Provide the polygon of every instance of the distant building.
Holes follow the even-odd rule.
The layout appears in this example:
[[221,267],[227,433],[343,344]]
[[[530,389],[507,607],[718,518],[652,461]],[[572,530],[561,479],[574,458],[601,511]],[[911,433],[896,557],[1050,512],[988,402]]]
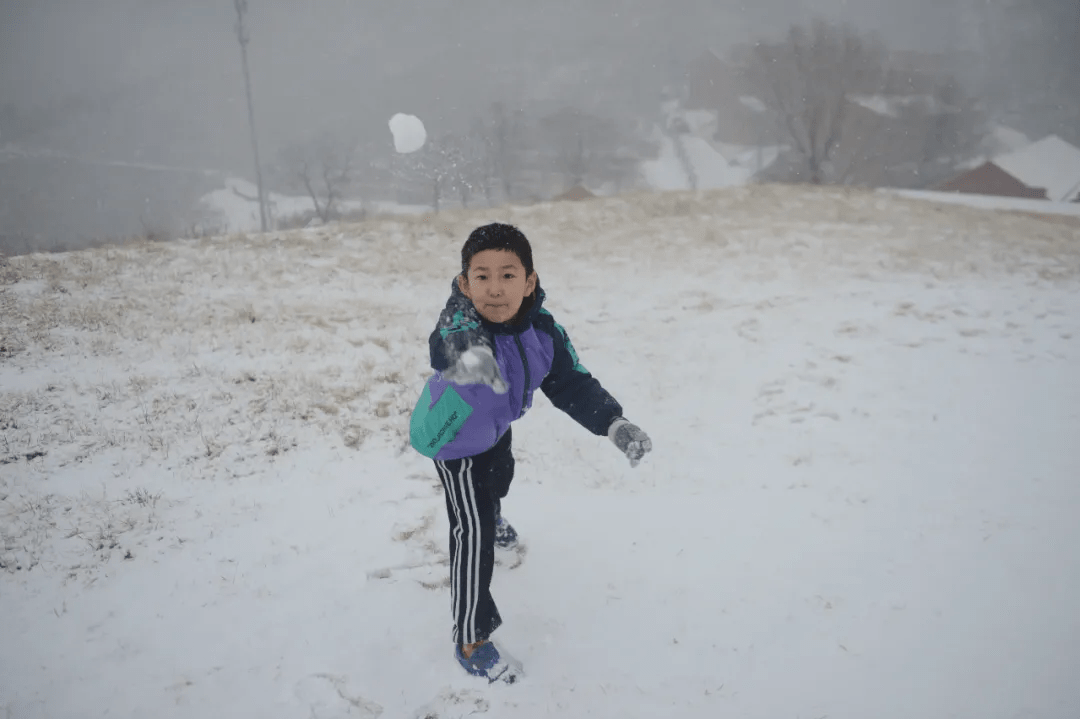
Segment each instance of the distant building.
[[[938,55],[914,55],[901,57],[903,71],[890,81],[887,93],[847,95],[817,130],[818,144],[826,131],[834,136],[821,160],[818,178],[829,177],[829,182],[868,186],[925,187],[953,174],[957,158],[968,154],[963,146],[972,130],[973,116],[967,105],[953,106],[938,97],[941,81],[935,70],[943,62]],[[726,61],[710,51],[701,56],[690,66],[685,97],[676,125],[668,127],[672,134],[690,133],[706,140],[731,163],[749,147],[780,148],[780,158],[775,162],[761,163],[757,178],[764,181],[814,181],[801,148],[797,147],[789,126],[806,122],[802,117],[784,118],[766,104],[768,87],[756,86],[738,60]],[[839,118],[837,127],[832,126],[834,118]]]
[[1080,149],[1053,134],[1018,150],[996,157],[941,184],[933,189],[963,193],[1011,197],[1046,199],[1055,202],[1080,202]]
[[597,196],[588,189],[579,184],[575,186],[552,199],[556,201],[580,201],[590,199]]
[[983,164],[941,184],[934,189],[938,191],[1033,199],[1048,199],[1045,189],[1029,187],[992,162],[984,162]]

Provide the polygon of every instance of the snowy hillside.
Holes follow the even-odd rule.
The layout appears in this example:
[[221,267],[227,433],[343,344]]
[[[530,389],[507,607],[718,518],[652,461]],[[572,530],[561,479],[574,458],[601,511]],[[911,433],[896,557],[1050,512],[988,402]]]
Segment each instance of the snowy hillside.
[[[1080,666],[1080,228],[1071,223],[856,191],[752,186],[698,194],[676,193],[404,218],[278,234],[131,246],[0,260],[0,716],[9,719],[108,717],[695,717],[905,719],[1080,716],[1075,670]],[[523,565],[497,569],[493,586],[505,623],[496,636],[525,664],[527,678],[515,686],[488,687],[465,675],[451,656],[444,500],[430,462],[407,448],[407,417],[426,377],[426,337],[446,296],[466,233],[490,219],[514,222],[530,236],[550,309],[570,333],[583,362],[652,436],[655,450],[634,470],[606,439],[590,435],[543,400],[514,428],[518,475],[503,507],[529,547]]]
[[[261,226],[260,222],[257,185],[239,178],[227,178],[223,187],[208,193],[199,199],[195,211],[202,229],[224,228],[228,232],[258,232]],[[282,221],[313,214],[314,204],[310,197],[289,196],[271,192],[267,196],[270,219],[268,226],[277,226]],[[374,214],[422,214],[431,208],[380,201],[345,200],[334,205],[340,213],[358,213],[362,211]]]
[[[650,138],[659,148],[658,156],[641,164],[642,179],[648,188],[662,191],[723,189],[749,184],[757,174],[777,161],[784,148],[776,146],[744,146],[722,143],[715,140],[717,117],[714,111],[683,109],[677,101],[663,103],[664,125],[677,130],[665,132],[659,124],[654,127]],[[752,104],[755,100],[747,96],[746,101]]]
[[[1042,215],[1046,221],[1051,221],[1052,216],[1069,216],[1080,218],[1080,203],[1070,202],[1055,202],[1046,200],[982,195],[958,192],[951,192],[881,188],[878,192],[914,199],[924,200],[932,202],[962,205],[970,207]],[[1077,218],[1076,223],[1080,223]]]

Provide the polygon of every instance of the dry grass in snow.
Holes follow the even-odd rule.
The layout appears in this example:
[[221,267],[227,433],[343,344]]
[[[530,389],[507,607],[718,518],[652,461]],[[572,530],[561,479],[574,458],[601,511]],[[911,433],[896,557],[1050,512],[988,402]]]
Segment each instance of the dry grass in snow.
[[[890,331],[889,342],[912,350],[957,337],[978,354],[982,340],[1009,341],[1020,360],[1051,355],[1075,341],[1076,319],[1044,290],[1075,303],[1080,273],[1080,227],[1018,214],[948,206],[854,190],[753,186],[705,193],[671,193],[390,219],[273,234],[119,246],[62,254],[0,258],[0,585],[83,586],[122,578],[130,567],[169,560],[237,525],[264,516],[257,488],[270,487],[272,467],[317,491],[323,468],[295,465],[306,450],[322,449],[338,464],[384,461],[402,472],[376,481],[358,471],[355,500],[377,508],[423,501],[423,510],[385,518],[387,537],[437,567],[445,563],[438,484],[420,471],[407,442],[408,415],[428,373],[426,340],[458,267],[459,248],[472,227],[495,220],[519,224],[533,241],[537,268],[557,318],[563,310],[585,364],[618,385],[636,387],[635,404],[663,448],[681,433],[702,432],[699,416],[683,427],[691,386],[711,382],[749,409],[738,431],[764,432],[861,415],[837,395],[838,382],[857,384],[851,347]],[[766,344],[785,341],[781,327],[810,295],[840,313],[847,299],[828,297],[829,287],[862,282],[851,296],[890,302],[888,331],[859,315],[841,322],[816,345],[801,346],[759,387],[728,386],[721,371],[698,377],[666,348],[689,343],[687,333],[712,333],[703,344],[737,354],[707,362],[767,361]],[[333,690],[364,716],[381,713],[333,676],[313,675],[298,693]],[[575,462],[592,447],[576,427],[557,426],[551,442]],[[1010,288],[998,312],[947,298],[979,296],[983,285]],[[522,462],[558,477],[554,455],[526,444],[517,451]],[[219,562],[222,586],[235,586],[240,558],[206,553],[203,560]],[[812,465],[817,455],[810,444],[776,457],[789,468]],[[582,471],[576,485],[594,489],[612,482],[602,470]],[[486,710],[489,699],[457,691],[448,699]],[[419,580],[426,589],[442,590],[445,581],[425,575]],[[622,483],[620,492],[653,491],[652,485]],[[1034,335],[1051,336],[1060,344],[1040,349]],[[685,480],[695,491],[713,480],[704,477]]]
[[[407,446],[407,417],[427,370],[424,343],[434,317],[413,312],[417,304],[437,310],[445,295],[460,244],[475,225],[496,219],[524,226],[534,243],[538,269],[557,268],[556,308],[592,281],[593,274],[618,271],[634,286],[645,286],[660,272],[696,274],[706,265],[738,267],[742,281],[774,281],[795,275],[825,283],[838,275],[864,277],[911,272],[941,284],[962,276],[1019,275],[1036,280],[1074,281],[1080,267],[1080,230],[1038,218],[891,198],[863,191],[757,186],[696,194],[674,193],[393,219],[260,236],[235,236],[160,244],[144,243],[55,255],[32,255],[5,260],[0,296],[0,496],[3,502],[4,570],[19,571],[50,557],[64,566],[86,567],[85,553],[124,555],[157,531],[159,520],[141,504],[124,502],[125,493],[153,490],[167,507],[171,502],[167,488],[141,488],[137,468],[145,462],[160,463],[179,476],[208,482],[250,475],[255,457],[281,456],[300,444],[333,442],[353,450],[373,441],[403,453]],[[55,472],[111,451],[122,457],[113,476],[71,486],[49,480]],[[714,295],[684,298],[702,311],[718,305],[722,287]]]

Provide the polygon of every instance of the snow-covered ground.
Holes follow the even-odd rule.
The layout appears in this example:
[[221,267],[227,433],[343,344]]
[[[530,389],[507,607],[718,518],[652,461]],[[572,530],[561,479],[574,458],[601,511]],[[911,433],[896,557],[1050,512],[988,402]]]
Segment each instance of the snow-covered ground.
[[[138,245],[9,259],[0,276],[0,717],[51,717],[703,717],[899,719],[1080,717],[1080,521],[1080,230],[1022,215],[921,202],[873,192],[753,186],[700,194],[674,193],[398,219],[277,234]],[[634,470],[607,440],[588,434],[542,399],[514,431],[518,475],[503,508],[529,546],[522,566],[497,570],[493,589],[506,623],[496,635],[526,666],[520,685],[489,687],[465,675],[451,656],[444,503],[430,462],[407,448],[407,419],[426,375],[426,337],[443,302],[467,231],[492,219],[515,222],[530,236],[549,303],[588,366],[654,440],[654,452]]]
[[[261,225],[259,210],[257,185],[241,178],[227,178],[222,187],[200,198],[194,211],[205,231],[221,228],[230,233],[247,232],[259,232]],[[310,197],[291,196],[268,192],[267,197],[271,219],[270,226],[276,225],[277,221],[303,216],[314,212],[314,204]],[[417,215],[431,210],[427,207],[401,204],[384,201],[345,200],[335,204],[341,213],[356,213],[362,211],[373,214],[396,214]]]
[[659,125],[655,126],[650,139],[659,147],[657,158],[641,162],[640,172],[645,186],[654,191],[722,189],[749,184],[758,172],[772,165],[778,158],[783,148],[775,146],[759,147],[733,145],[717,142],[711,139],[715,131],[716,115],[710,111],[681,109],[676,102],[668,102],[664,107],[668,127],[682,127],[684,131],[665,132]]
[[879,192],[893,194],[912,199],[926,200],[937,203],[953,204],[976,208],[1051,215],[1062,215],[1080,218],[1080,203],[1072,202],[1055,202],[1047,200],[991,196],[965,193],[883,188]]
[[780,151],[777,147],[760,148],[729,146],[724,148],[729,152],[731,160],[724,156],[718,148],[703,138],[688,133],[675,136],[657,135],[653,138],[660,148],[657,159],[642,162],[641,171],[645,184],[652,189],[664,191],[691,189],[695,184],[698,190],[720,189],[744,185],[750,182],[760,169],[766,168],[776,161]]

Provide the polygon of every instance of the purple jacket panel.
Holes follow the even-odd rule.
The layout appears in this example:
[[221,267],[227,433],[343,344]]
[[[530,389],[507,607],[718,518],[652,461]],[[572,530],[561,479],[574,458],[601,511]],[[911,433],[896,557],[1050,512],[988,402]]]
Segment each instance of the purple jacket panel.
[[[546,333],[531,327],[518,335],[498,334],[494,336],[494,353],[498,366],[510,389],[500,396],[491,387],[482,384],[452,385],[468,405],[476,409],[463,424],[454,439],[442,447],[435,456],[435,460],[447,460],[476,455],[492,447],[506,431],[514,420],[519,419],[532,405],[534,392],[540,387],[551,368],[555,353],[553,338]],[[441,373],[436,373],[428,382],[433,406],[451,383],[442,378]]]

